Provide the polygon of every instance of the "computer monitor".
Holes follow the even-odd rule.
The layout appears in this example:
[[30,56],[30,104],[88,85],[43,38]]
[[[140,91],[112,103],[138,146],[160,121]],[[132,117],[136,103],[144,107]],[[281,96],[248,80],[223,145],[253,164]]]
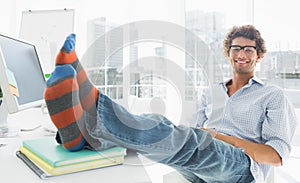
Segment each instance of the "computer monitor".
[[13,113],[32,107],[44,104],[44,100],[43,96],[46,84],[44,76],[37,53],[36,49],[34,45],[30,43],[4,35],[0,34],[0,85],[3,95],[0,111],[0,133],[4,133],[9,130],[7,120],[7,115]]

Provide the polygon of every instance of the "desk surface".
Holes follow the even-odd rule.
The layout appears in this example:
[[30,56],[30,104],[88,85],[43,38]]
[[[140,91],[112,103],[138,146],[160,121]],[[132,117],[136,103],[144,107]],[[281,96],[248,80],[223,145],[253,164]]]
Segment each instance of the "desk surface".
[[[46,131],[43,127],[55,129],[52,125],[47,114],[43,114],[39,108],[35,108],[10,115],[8,119],[9,125],[18,127],[22,129],[29,129],[41,125],[41,127],[33,131],[27,131],[19,132],[18,137],[8,138],[0,138],[0,142],[7,145],[4,147],[0,147],[0,182],[31,182],[29,183],[41,182],[43,181],[17,157],[15,154],[22,142],[22,140],[42,137],[52,135],[54,134]],[[127,156],[125,157],[125,161],[123,165],[92,170],[77,173],[49,178],[42,182],[64,183],[70,182],[75,183],[81,183],[86,180],[90,183],[94,182],[125,183],[133,183],[137,182],[142,183],[151,182],[151,181],[140,159],[135,152],[129,151]]]
[[[33,131],[20,132],[18,137],[10,138],[0,138],[0,142],[7,145],[4,147],[0,147],[0,182],[27,182],[34,183],[41,182],[62,183],[66,183],[70,182],[75,183],[81,183],[86,180],[90,183],[96,182],[123,183],[145,183],[149,182],[162,183],[179,183],[186,182],[176,176],[173,176],[173,170],[166,166],[151,162],[147,162],[143,156],[138,156],[134,153],[129,151],[128,157],[126,156],[124,165],[93,170],[50,178],[45,180],[42,180],[21,161],[15,154],[22,142],[22,140],[43,137],[47,135],[54,135],[44,130],[43,128],[51,129],[54,130],[55,128],[50,121],[48,114],[42,114],[40,108],[34,108],[29,110],[23,111],[10,115],[8,121],[11,126],[16,126],[22,129],[31,129],[40,125],[43,126]],[[286,182],[281,179],[287,178],[288,179],[294,178],[296,181],[300,178],[297,173],[299,154],[295,155],[292,152],[292,156],[295,156],[297,161],[291,160],[283,167],[275,169],[275,178],[276,182]],[[300,135],[300,124],[296,130],[296,134]],[[300,120],[300,109],[298,109],[297,114]],[[294,151],[299,153],[299,149],[293,149]],[[147,166],[142,166],[142,161],[144,165],[147,164]]]

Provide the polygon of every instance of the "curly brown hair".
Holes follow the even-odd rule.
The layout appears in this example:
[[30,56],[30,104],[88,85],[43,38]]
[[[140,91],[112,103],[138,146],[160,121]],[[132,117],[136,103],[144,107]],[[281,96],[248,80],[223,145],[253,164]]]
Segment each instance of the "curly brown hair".
[[258,56],[262,58],[267,51],[266,48],[264,39],[261,36],[260,32],[252,25],[244,25],[242,26],[235,26],[227,33],[225,38],[223,42],[223,52],[225,56],[225,57],[229,57],[229,47],[232,43],[232,40],[238,37],[243,37],[252,40],[256,42],[256,48]]

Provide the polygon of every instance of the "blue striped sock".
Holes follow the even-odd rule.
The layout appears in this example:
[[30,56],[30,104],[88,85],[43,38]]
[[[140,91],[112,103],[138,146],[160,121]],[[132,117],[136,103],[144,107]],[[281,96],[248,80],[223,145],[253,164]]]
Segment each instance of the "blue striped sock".
[[81,149],[85,146],[86,142],[84,138],[80,129],[83,129],[84,119],[83,110],[80,102],[78,93],[79,89],[78,84],[76,78],[76,72],[74,68],[69,64],[63,65],[57,65],[54,71],[51,76],[47,82],[47,87],[44,96],[51,119],[58,130],[59,135],[63,146],[70,151],[76,151]]

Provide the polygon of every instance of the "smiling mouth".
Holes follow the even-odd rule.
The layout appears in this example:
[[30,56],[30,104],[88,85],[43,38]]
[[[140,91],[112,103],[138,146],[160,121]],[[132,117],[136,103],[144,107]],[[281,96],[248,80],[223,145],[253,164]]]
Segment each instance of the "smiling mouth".
[[234,60],[234,62],[241,64],[245,64],[250,62],[251,61],[243,60]]

